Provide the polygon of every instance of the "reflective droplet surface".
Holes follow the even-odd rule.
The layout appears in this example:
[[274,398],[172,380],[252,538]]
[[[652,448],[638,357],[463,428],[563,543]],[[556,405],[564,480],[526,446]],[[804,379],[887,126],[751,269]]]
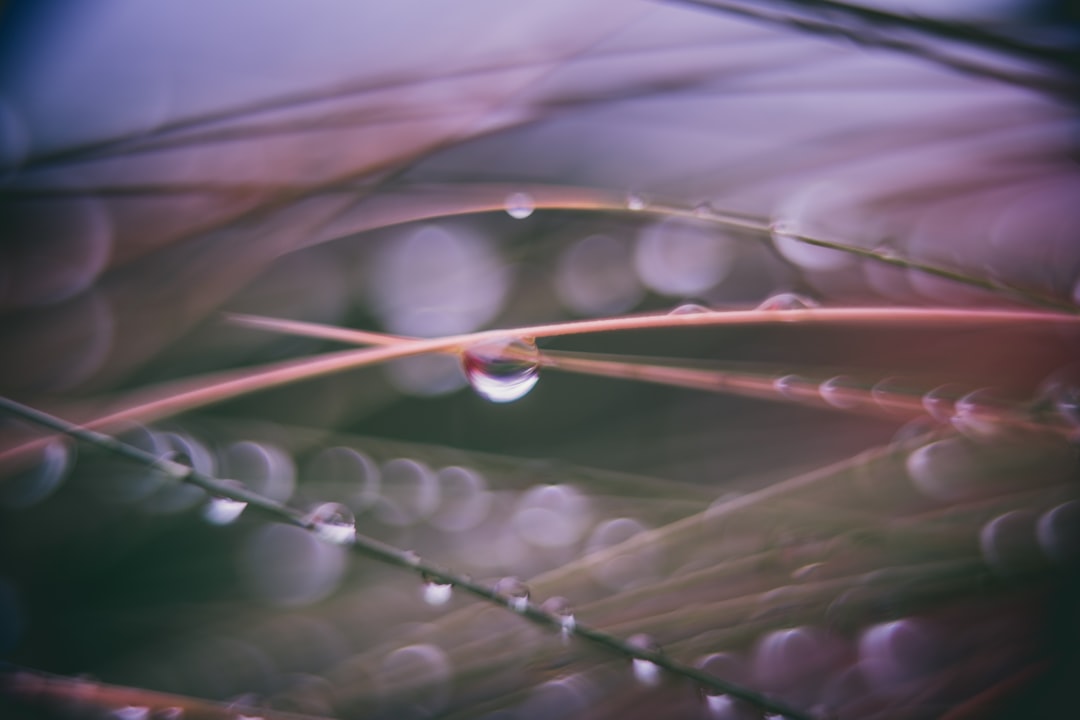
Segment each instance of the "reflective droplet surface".
[[149,708],[144,706],[129,706],[124,707],[115,710],[109,715],[116,720],[149,720],[150,714]]
[[950,385],[941,385],[927,392],[922,399],[922,404],[927,413],[935,420],[942,423],[947,422],[953,417],[955,410],[955,399],[957,395],[958,387]]
[[429,580],[424,584],[423,593],[423,599],[428,605],[436,607],[447,604],[451,598],[452,594],[452,585],[449,583],[442,583],[437,581]]
[[826,403],[836,408],[845,409],[856,407],[859,403],[857,396],[857,390],[853,386],[853,380],[844,376],[836,376],[821,383],[819,387],[819,394]]
[[641,194],[632,193],[627,195],[626,204],[628,209],[632,211],[640,211],[646,208],[647,204],[646,200]]
[[515,401],[527,394],[539,381],[539,352],[534,340],[516,338],[487,342],[471,347],[462,353],[463,370],[470,384],[477,393],[492,402],[503,403]]
[[515,219],[524,219],[529,217],[533,212],[535,208],[535,204],[533,199],[529,194],[521,192],[511,193],[506,199],[504,205],[506,213]]
[[669,312],[670,315],[684,315],[710,313],[712,310],[706,306],[694,303],[685,303],[676,307]]
[[327,542],[342,545],[354,543],[356,534],[355,525],[355,519],[348,507],[339,503],[325,503],[315,508],[307,519],[317,537]]
[[973,437],[984,437],[996,433],[1000,427],[997,417],[1001,409],[1001,403],[988,388],[982,388],[967,394],[957,400],[954,405],[954,412],[950,422],[958,431]]
[[794,374],[782,376],[774,381],[773,386],[778,392],[786,397],[795,398],[799,397],[799,389],[807,385],[807,380]]
[[[237,520],[247,506],[246,502],[225,497],[212,497],[203,510],[203,517],[209,523],[217,525],[227,525]],[[236,480],[224,480],[223,484],[236,489],[244,489],[243,484]]]
[[795,310],[815,308],[821,306],[816,301],[803,295],[789,292],[784,292],[771,296],[758,305],[758,310]]
[[62,483],[72,469],[75,453],[74,446],[64,439],[57,439],[49,442],[44,448],[37,463],[9,476],[0,478],[0,506],[19,510],[28,508],[48,498]]
[[576,620],[572,612],[569,601],[565,598],[560,596],[554,596],[545,600],[540,607],[541,611],[545,612],[558,622],[562,636],[566,640],[573,633],[576,627]]
[[713,212],[710,202],[704,201],[695,206],[693,211],[695,216],[700,217],[709,217]]
[[514,610],[518,612],[524,612],[528,606],[529,596],[529,588],[525,584],[516,577],[510,576],[502,579],[497,582],[494,587],[494,592],[499,595],[507,599],[509,606]]
[[1065,566],[1075,566],[1080,560],[1080,500],[1071,500],[1046,511],[1039,517],[1036,528],[1037,541],[1043,553],[1055,563]]
[[[661,668],[651,661],[641,658],[634,658],[632,662],[632,668],[635,680],[643,686],[654,687],[660,683],[661,677]],[[654,638],[647,634],[641,633],[634,635],[627,639],[627,644],[635,648],[652,653],[659,653],[661,648]]]

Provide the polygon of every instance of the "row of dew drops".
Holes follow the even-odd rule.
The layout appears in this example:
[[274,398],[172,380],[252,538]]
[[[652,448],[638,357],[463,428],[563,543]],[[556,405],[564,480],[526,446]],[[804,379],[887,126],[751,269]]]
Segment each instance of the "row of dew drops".
[[[462,353],[462,365],[469,383],[480,396],[495,403],[513,402],[527,395],[539,380],[540,356],[533,338],[507,338],[473,346]],[[531,609],[529,587],[516,577],[506,577],[494,584],[492,591],[512,610],[522,614],[537,613],[558,629],[564,642],[568,642],[578,626],[567,598],[558,595]],[[343,504],[330,502],[318,505],[304,518],[304,524],[324,541],[339,545],[351,545],[356,541],[355,515]],[[985,391],[977,391],[951,401],[943,387],[923,395],[922,403],[931,419],[959,424],[970,423],[985,400]],[[1036,404],[1051,402],[1061,419],[1073,426],[1080,426],[1080,391],[1074,387],[1055,384],[1046,391]],[[236,521],[248,505],[242,500],[219,496],[210,499],[203,516],[211,523],[223,525]],[[175,707],[153,710],[139,706],[127,706],[112,713],[117,720],[180,720],[183,710]],[[835,377],[820,383],[818,390],[822,399],[833,407],[848,408],[857,404],[847,392],[850,388],[845,378]],[[768,298],[758,306],[759,310],[791,311],[818,307],[816,301],[798,294],[785,292]],[[425,576],[421,592],[424,602],[433,607],[448,605],[453,593],[453,582]],[[631,660],[634,679],[643,686],[652,687],[661,683],[662,668],[646,658],[636,657]],[[530,195],[518,192],[506,197],[505,210],[514,219],[525,219],[533,213],[536,204]],[[776,380],[773,387],[782,395],[793,396],[807,381],[795,375],[786,375]],[[627,640],[627,646],[649,654],[661,653],[661,647],[648,634],[637,634]],[[704,695],[710,711],[722,714],[733,700],[723,693],[709,692]],[[713,312],[710,308],[695,304],[683,304],[670,311],[673,316]],[[641,195],[632,194],[627,197],[627,208],[634,211],[644,210],[648,204]],[[886,393],[886,380],[870,391],[872,396]],[[224,480],[227,486],[242,490],[244,485],[234,480]],[[237,715],[235,720],[261,720],[255,715]],[[407,553],[417,565],[421,560],[413,553]],[[707,664],[707,658],[697,664],[703,669]],[[765,718],[781,718],[777,714]]]

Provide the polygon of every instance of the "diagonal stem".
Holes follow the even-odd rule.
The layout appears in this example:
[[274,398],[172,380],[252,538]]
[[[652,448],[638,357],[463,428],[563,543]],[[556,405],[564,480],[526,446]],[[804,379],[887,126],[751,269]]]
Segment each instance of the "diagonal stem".
[[[311,531],[317,528],[300,511],[252,492],[240,489],[217,478],[127,444],[102,433],[85,428],[1,396],[0,409],[103,450],[162,472],[176,480],[197,486],[216,496],[247,503],[275,519]],[[415,554],[358,534],[350,546],[357,553],[385,564],[409,570],[424,580],[449,584],[473,596],[516,613],[539,625],[566,631],[561,617],[543,610],[535,603],[509,597],[469,578],[430,564]],[[681,676],[713,691],[727,694],[792,720],[811,720],[811,716],[782,702],[677,661],[658,651],[638,647],[620,638],[578,622],[570,633],[593,644],[628,658],[649,661],[675,675]]]

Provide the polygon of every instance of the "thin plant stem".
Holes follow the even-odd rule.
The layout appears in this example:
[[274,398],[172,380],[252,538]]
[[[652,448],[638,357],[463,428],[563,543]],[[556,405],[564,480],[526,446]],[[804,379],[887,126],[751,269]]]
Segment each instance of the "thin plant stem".
[[[741,310],[678,314],[638,315],[527,326],[403,342],[385,340],[380,347],[346,350],[169,382],[134,392],[113,403],[103,414],[80,420],[84,426],[97,429],[115,428],[126,422],[153,422],[183,412],[271,388],[402,358],[436,352],[462,352],[473,345],[509,337],[550,338],[582,334],[649,329],[801,323],[848,325],[905,325],[957,327],[985,324],[1080,323],[1080,316],[1046,311],[995,309],[851,307],[843,308],[811,308],[792,310]],[[0,462],[25,458],[42,447],[49,439],[40,438],[0,452]],[[292,327],[295,321],[257,320],[252,316],[229,316],[234,319],[248,317],[248,324],[269,328]],[[335,339],[345,339],[351,331],[338,328]],[[366,342],[374,336],[367,332],[355,340]]]
[[75,703],[87,706],[95,706],[105,711],[114,711],[124,707],[145,708],[149,717],[196,717],[202,720],[236,720],[244,716],[266,720],[331,720],[323,716],[295,713],[262,708],[247,708],[179,695],[97,682],[80,678],[74,678],[23,668],[0,669],[0,690],[16,701],[36,709],[43,707],[50,710],[52,705]]
[[[546,368],[582,374],[628,379],[665,385],[785,402],[812,403],[828,409],[889,417],[905,416],[916,417],[926,413],[921,393],[877,391],[856,385],[846,385],[837,389],[843,394],[843,404],[830,404],[821,393],[821,385],[824,380],[791,376],[791,382],[778,387],[778,375],[725,370],[688,368],[622,359],[603,359],[584,353],[568,353],[548,350],[539,355],[539,364]],[[413,338],[328,325],[242,314],[226,314],[226,320],[237,325],[293,335],[382,347],[393,347],[418,340]],[[1069,434],[1071,428],[1059,427],[1035,420],[1018,408],[986,407],[979,410],[982,418],[1013,427],[1053,429]],[[712,313],[719,322],[740,311],[719,311]],[[452,347],[437,352],[452,354],[460,351]],[[1009,311],[990,311],[995,320],[1003,318],[996,313]],[[752,311],[766,314],[774,311]],[[806,319],[796,315],[797,321]]]
[[[127,444],[105,434],[82,427],[1,396],[0,409],[103,450],[162,472],[177,481],[189,483],[205,490],[212,495],[246,503],[276,520],[311,531],[318,530],[317,524],[296,509],[233,485],[182,464]],[[411,571],[423,580],[448,584],[484,601],[507,609],[541,626],[565,630],[560,616],[541,609],[538,604],[506,596],[487,586],[464,576],[428,563],[413,552],[402,550],[357,533],[349,546],[354,552],[382,563]],[[675,675],[683,677],[711,690],[727,694],[792,720],[811,720],[811,716],[782,702],[677,661],[660,652],[635,646],[620,638],[584,624],[575,624],[571,635],[627,658],[649,661]]]

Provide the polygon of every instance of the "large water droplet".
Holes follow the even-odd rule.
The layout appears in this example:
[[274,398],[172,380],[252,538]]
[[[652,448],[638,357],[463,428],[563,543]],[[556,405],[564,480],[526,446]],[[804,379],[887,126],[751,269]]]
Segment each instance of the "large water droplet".
[[530,216],[536,207],[533,199],[529,194],[521,192],[517,192],[509,195],[506,199],[504,205],[506,211],[508,215],[515,219],[524,219]]
[[353,514],[346,506],[339,503],[325,503],[315,508],[307,518],[307,522],[312,528],[317,537],[327,542],[342,545],[352,544],[356,538],[355,521]]
[[553,596],[544,601],[539,608],[550,616],[558,623],[562,637],[565,642],[573,633],[576,627],[576,620],[572,612],[570,604],[566,598],[559,596]]
[[[247,506],[246,502],[222,496],[214,496],[203,510],[203,517],[212,524],[219,525],[226,525],[235,521],[242,513]],[[244,485],[238,480],[223,480],[222,484],[234,489],[244,489]]]
[[821,383],[819,387],[819,393],[824,401],[835,408],[848,409],[858,406],[857,392],[850,378],[843,376],[836,376]]
[[713,311],[704,305],[693,303],[686,303],[678,306],[671,310],[668,314],[671,315],[684,315],[709,313]]
[[757,310],[795,310],[815,308],[821,306],[816,301],[803,295],[789,292],[783,292],[772,296],[766,299],[758,306]]
[[[661,668],[651,661],[641,658],[633,658],[632,667],[635,679],[639,684],[649,687],[654,687],[658,685],[661,679]],[[662,650],[653,637],[647,634],[642,633],[631,636],[626,643],[632,647],[652,653],[658,653]]]
[[491,341],[470,347],[462,353],[462,365],[467,379],[476,392],[490,401],[501,403],[514,401],[526,395],[536,384],[539,378],[539,352],[533,339],[515,338]]
[[442,606],[448,603],[452,595],[452,584],[448,583],[443,583],[433,580],[429,580],[424,583],[423,594],[424,601],[431,606]]
[[517,612],[524,612],[528,606],[529,596],[529,588],[521,581],[517,577],[510,576],[502,579],[497,582],[494,587],[494,592],[507,600],[510,607]]
[[634,193],[627,194],[626,202],[627,208],[632,211],[640,211],[645,209],[647,205],[647,201],[642,195]]

